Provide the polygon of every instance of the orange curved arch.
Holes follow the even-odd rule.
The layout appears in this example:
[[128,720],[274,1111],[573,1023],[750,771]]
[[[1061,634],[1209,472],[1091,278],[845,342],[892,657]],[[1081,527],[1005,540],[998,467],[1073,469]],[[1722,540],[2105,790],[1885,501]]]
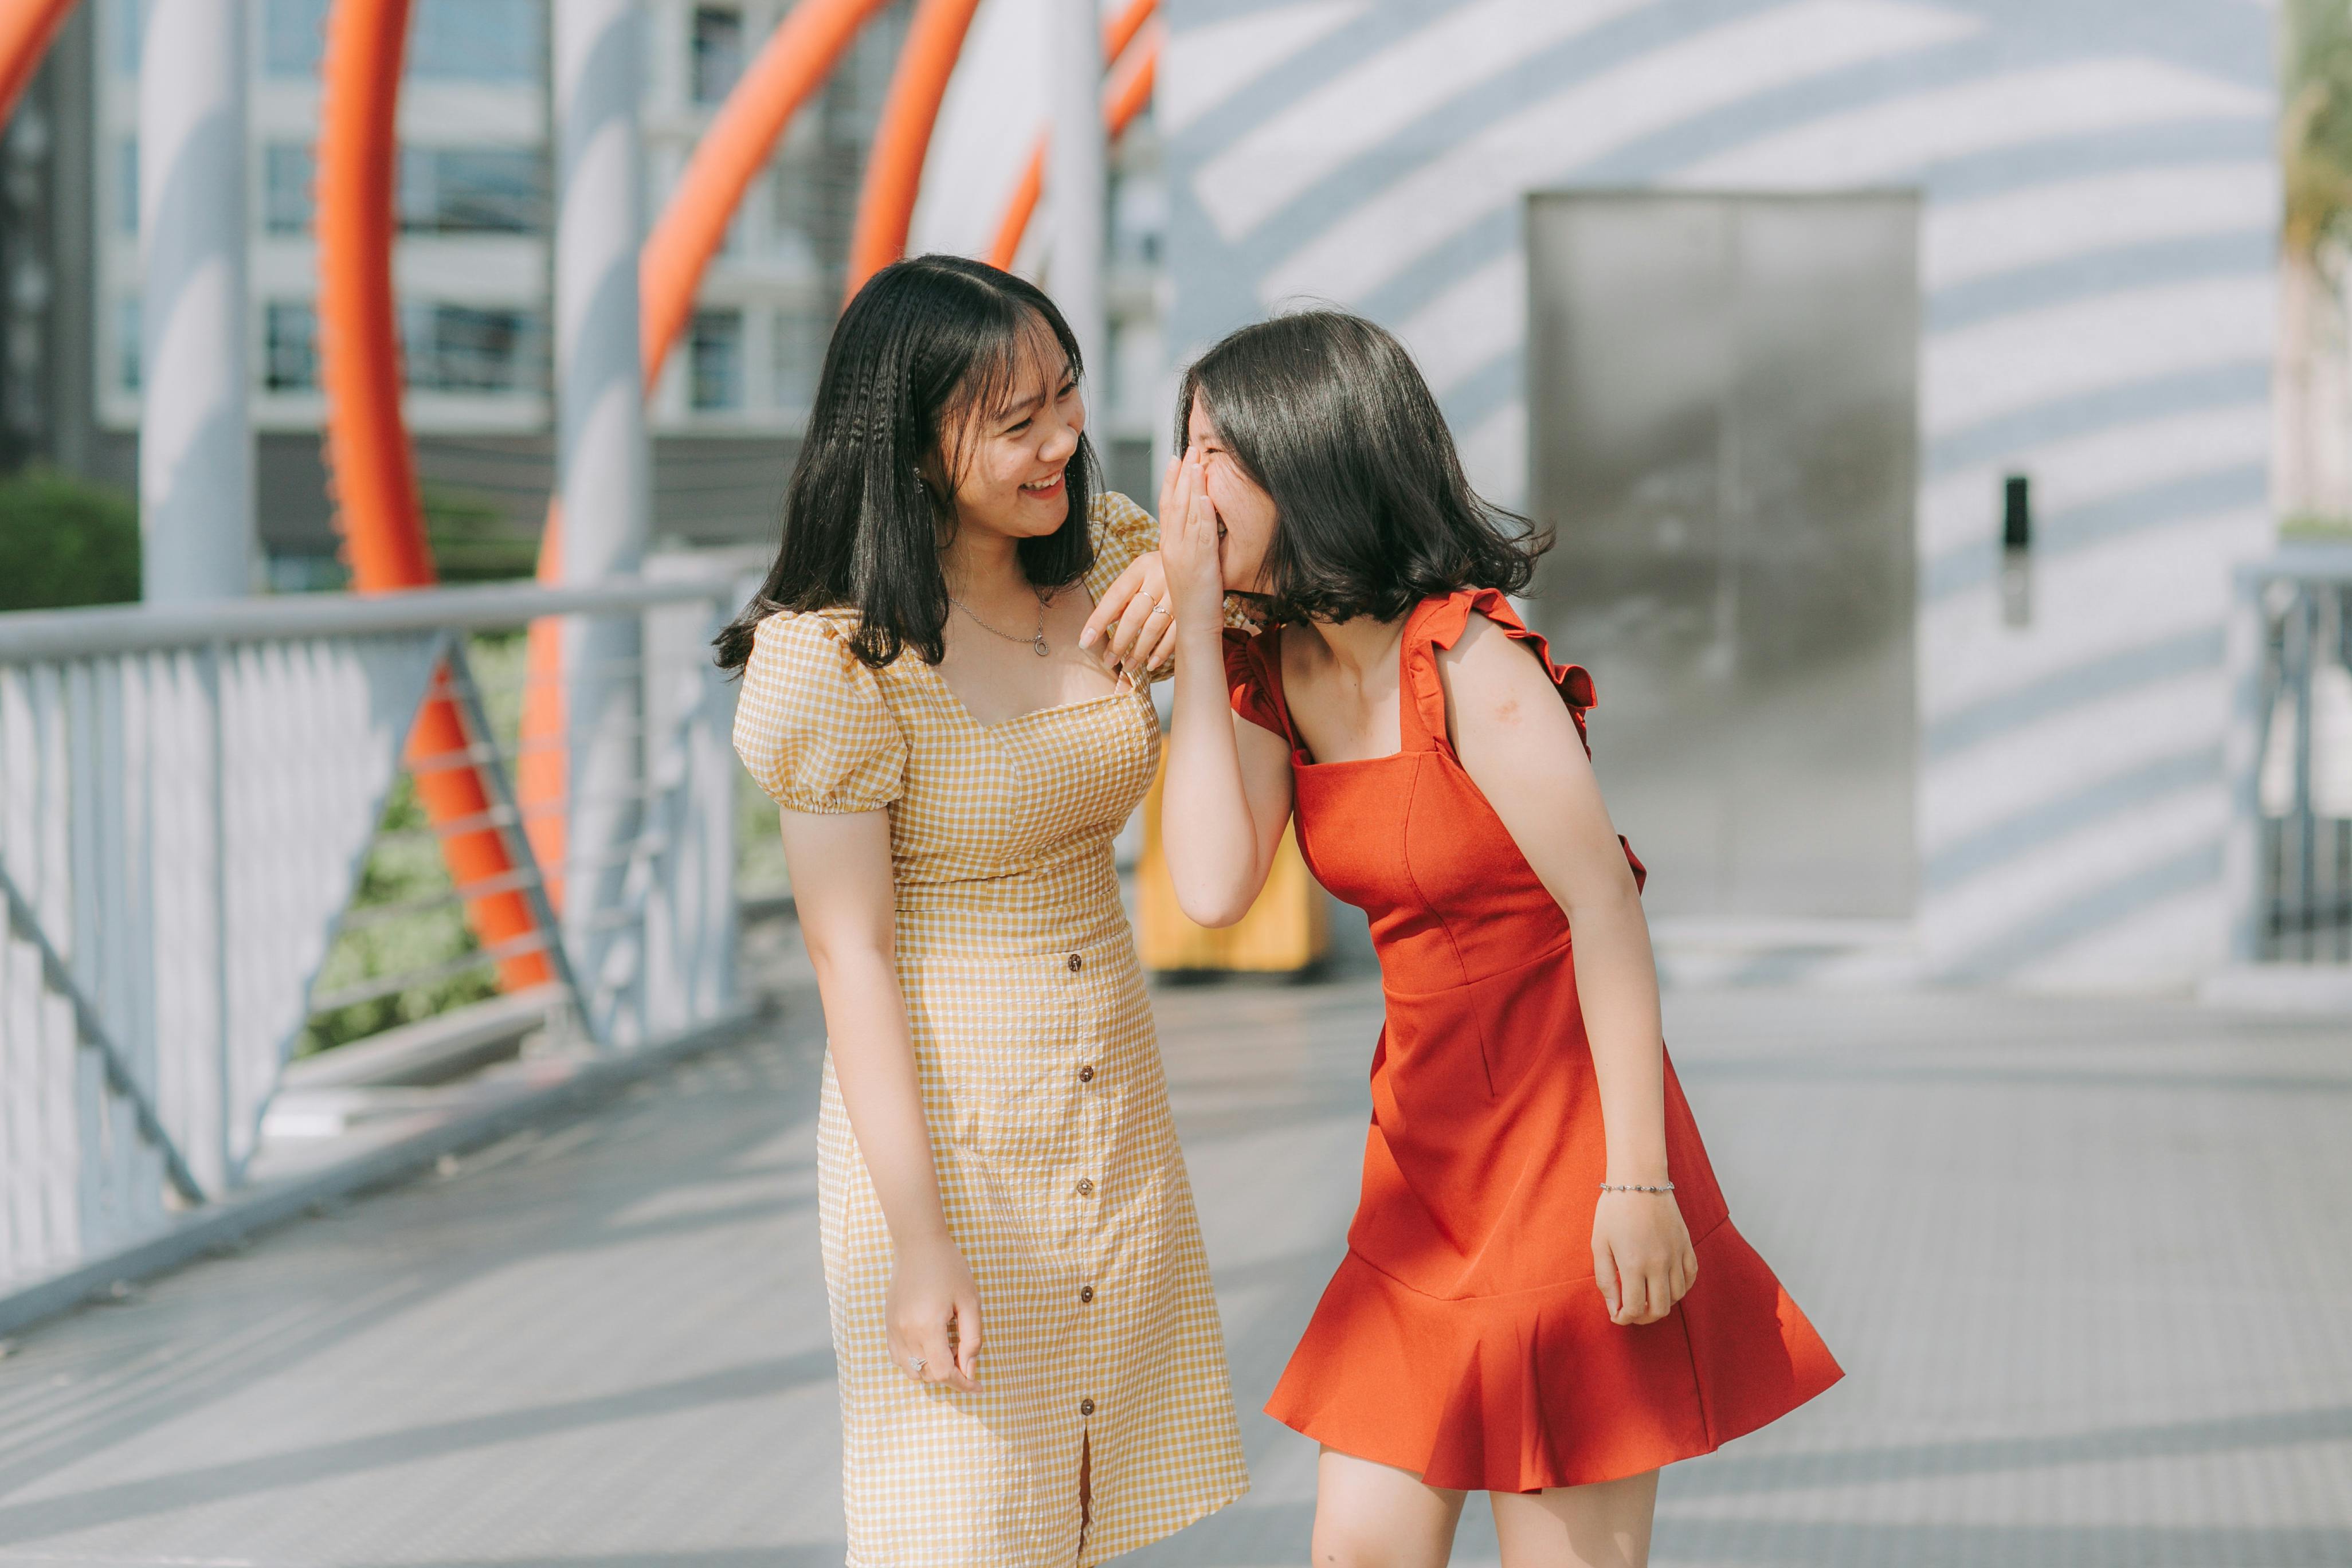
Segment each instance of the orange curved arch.
[[803,0],[784,19],[731,92],[699,142],[640,254],[641,356],[648,393],[690,315],[702,274],[724,241],[726,229],[749,184],[763,165],[791,119],[824,82],[858,30],[890,0]]
[[889,87],[869,157],[853,234],[845,300],[853,297],[875,273],[903,256],[932,129],[978,0],[920,0]]
[[1130,4],[1105,26],[1105,58],[1108,62],[1116,62],[1157,10],[1157,0],[1130,0]]
[[[329,409],[327,447],[337,510],[357,592],[373,593],[429,585],[437,579],[425,533],[404,419],[391,274],[396,109],[411,0],[337,0],[330,16],[323,65],[316,227],[320,266],[320,377]],[[457,823],[483,821],[492,799],[474,767],[447,761],[465,754],[469,740],[455,703],[434,696],[420,709],[405,750],[418,797],[437,829],[453,881],[462,889],[513,869],[504,842],[493,826],[446,831]],[[538,928],[523,893],[510,890],[467,900],[467,917],[481,943],[495,952],[534,936]],[[546,951],[513,952],[498,963],[502,984],[511,990],[546,983],[553,973]]]
[[1156,86],[1156,67],[1160,49],[1160,37],[1156,28],[1131,58],[1132,64],[1123,60],[1105,89],[1105,112],[1108,133],[1115,140],[1121,135],[1150,101]]
[[418,486],[401,405],[402,383],[390,263],[394,227],[395,120],[411,0],[337,0],[330,14],[323,61],[316,199],[321,388],[326,399],[329,470],[355,589],[370,593],[430,584],[438,579],[424,529]]
[[77,0],[18,0],[0,15],[0,124],[5,124],[33,76],[37,73],[56,34],[71,12]]
[[1034,143],[1028,160],[1010,198],[986,258],[990,264],[1005,271],[1012,271],[1027,228],[1042,195],[1049,139],[1041,133]]
[[[1105,116],[1108,133],[1115,142],[1150,100],[1156,80],[1156,65],[1160,41],[1157,28],[1129,58],[1120,61],[1105,90]],[[1049,139],[1041,133],[1013,190],[988,254],[990,264],[1010,271],[1042,195]],[[1139,0],[1136,9],[1149,11],[1151,0]]]
[[[641,250],[639,268],[641,376],[647,396],[656,388],[667,357],[692,314],[697,290],[744,194],[795,115],[820,88],[863,26],[890,0],[803,0],[776,27],[711,121]],[[542,620],[530,628],[515,788],[534,856],[542,868],[560,868],[567,853],[568,773],[561,640],[557,623]],[[561,580],[562,541],[560,503],[550,499],[535,575],[550,584]],[[562,878],[550,870],[545,886],[552,908],[562,908]]]

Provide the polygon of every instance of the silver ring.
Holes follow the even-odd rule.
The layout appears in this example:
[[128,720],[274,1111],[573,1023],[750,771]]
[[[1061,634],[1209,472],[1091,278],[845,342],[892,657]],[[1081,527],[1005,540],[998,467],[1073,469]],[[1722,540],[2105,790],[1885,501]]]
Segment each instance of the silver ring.
[[1147,613],[1147,620],[1152,616],[1164,613],[1172,614],[1167,608],[1164,602],[1155,600],[1152,610]]
[[918,1357],[912,1360],[909,1370],[912,1374],[919,1376],[922,1373],[927,1363],[926,1358]]

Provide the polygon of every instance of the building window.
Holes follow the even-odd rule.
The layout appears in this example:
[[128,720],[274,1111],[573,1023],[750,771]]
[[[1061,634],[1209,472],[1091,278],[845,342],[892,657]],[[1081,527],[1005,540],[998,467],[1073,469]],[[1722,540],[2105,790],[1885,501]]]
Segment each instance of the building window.
[[117,145],[117,208],[116,216],[119,232],[127,236],[136,236],[139,228],[139,167],[138,144],[136,139],[126,139]]
[[697,311],[692,321],[689,356],[691,405],[697,409],[732,409],[742,405],[741,373],[743,319],[739,310]]
[[774,322],[773,343],[774,401],[780,408],[796,414],[810,409],[832,323],[830,317],[804,308],[779,310]]
[[141,299],[136,294],[120,300],[117,309],[117,344],[118,374],[123,389],[135,392],[141,388],[142,355]]
[[737,82],[742,68],[743,26],[741,12],[732,5],[696,5],[691,21],[692,97],[698,104],[714,105],[723,102]]
[[119,75],[135,79],[140,72],[147,0],[114,0],[110,18],[114,68]]
[[538,150],[526,148],[409,148],[402,150],[398,206],[402,229],[414,233],[526,233],[543,227],[546,201],[545,159]]
[[266,230],[277,234],[298,234],[309,231],[313,224],[316,168],[314,149],[308,143],[271,143],[265,149],[263,205]]
[[408,71],[419,76],[489,81],[530,82],[539,80],[545,45],[545,22],[542,0],[420,0],[410,37]]
[[325,32],[331,0],[267,0],[263,19],[263,58],[265,73],[273,77],[316,77],[323,58]]
[[434,302],[409,302],[400,308],[400,323],[407,385],[421,390],[474,393],[538,392],[545,386],[548,358],[545,323],[540,313],[519,307],[459,305]]
[[265,308],[265,386],[272,392],[310,390],[318,386],[317,318],[314,305],[305,301],[270,301]]
[[[428,78],[531,82],[539,79],[543,51],[543,0],[419,0],[412,16],[406,52],[406,74]],[[266,0],[263,55],[266,72],[274,77],[316,77],[323,60],[326,25],[332,0]]]

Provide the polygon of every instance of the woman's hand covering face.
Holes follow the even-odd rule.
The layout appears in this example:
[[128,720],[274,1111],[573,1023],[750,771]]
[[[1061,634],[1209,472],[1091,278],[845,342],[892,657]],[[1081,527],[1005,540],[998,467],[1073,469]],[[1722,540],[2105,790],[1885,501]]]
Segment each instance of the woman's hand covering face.
[[1197,449],[1191,449],[1171,462],[1162,488],[1160,519],[1161,549],[1174,617],[1180,626],[1198,623],[1221,625],[1225,587],[1223,557],[1223,526],[1205,488],[1202,459]]

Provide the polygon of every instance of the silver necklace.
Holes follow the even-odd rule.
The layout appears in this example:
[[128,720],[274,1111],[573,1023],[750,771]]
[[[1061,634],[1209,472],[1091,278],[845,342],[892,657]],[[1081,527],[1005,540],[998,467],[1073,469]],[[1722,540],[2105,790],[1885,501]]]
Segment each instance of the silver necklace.
[[950,605],[961,610],[985,631],[1009,641],[1028,643],[1038,658],[1049,658],[1050,651],[1045,634],[1045,611],[1048,596],[1040,593],[1038,622],[1034,634],[1028,636],[1006,632],[991,625],[969,606],[949,595]]

